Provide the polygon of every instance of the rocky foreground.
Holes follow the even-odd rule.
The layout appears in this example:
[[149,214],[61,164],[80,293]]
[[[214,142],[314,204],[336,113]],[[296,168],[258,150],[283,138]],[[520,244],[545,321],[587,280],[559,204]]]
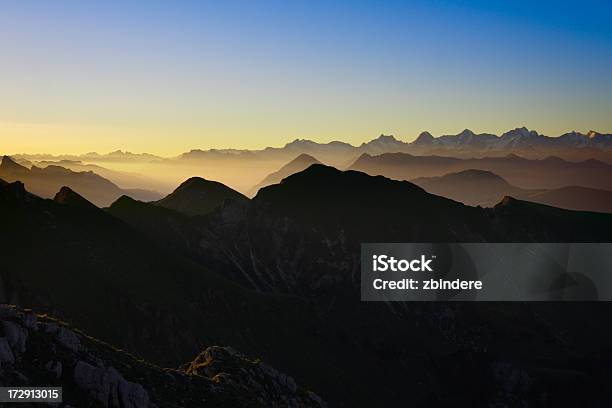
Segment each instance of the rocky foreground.
[[56,319],[11,306],[0,305],[0,386],[62,386],[65,407],[116,407],[129,408],[152,407],[229,407],[233,406],[272,407],[326,407],[325,403],[316,394],[299,387],[291,377],[283,374],[259,360],[248,357],[229,347],[209,347],[193,361],[178,369],[161,368],[93,338]]

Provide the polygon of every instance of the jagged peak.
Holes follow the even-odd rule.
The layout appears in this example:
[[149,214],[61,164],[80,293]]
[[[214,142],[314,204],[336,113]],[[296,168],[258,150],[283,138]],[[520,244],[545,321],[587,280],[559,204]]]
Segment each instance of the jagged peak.
[[301,139],[297,138],[292,141],[288,143],[285,144],[285,148],[290,147],[300,146],[307,145],[312,145],[317,143],[313,141],[308,139]]
[[0,169],[7,170],[16,171],[28,171],[30,170],[26,167],[21,165],[14,160],[14,159],[7,155],[4,155],[0,164]]
[[81,208],[97,208],[96,206],[67,186],[63,186],[53,199],[56,203],[69,206]]
[[457,135],[460,136],[473,136],[476,134],[471,130],[466,128]]
[[534,130],[529,130],[527,127],[523,126],[524,127],[519,127],[511,130],[505,133],[501,136],[502,138],[511,136],[515,136],[517,135],[521,137],[535,136],[539,136],[538,132]]
[[431,142],[435,139],[434,138],[428,131],[423,131],[425,132],[421,132],[414,142],[416,144],[426,144]]

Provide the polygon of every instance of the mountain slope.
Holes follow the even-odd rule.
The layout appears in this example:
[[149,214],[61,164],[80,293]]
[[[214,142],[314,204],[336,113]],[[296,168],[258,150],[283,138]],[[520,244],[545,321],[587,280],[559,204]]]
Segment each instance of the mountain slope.
[[250,194],[255,195],[259,189],[266,186],[279,183],[283,179],[293,174],[304,170],[313,164],[321,164],[316,158],[304,153],[298,156],[282,167],[277,171],[268,175],[259,183],[251,189]]
[[[248,352],[255,352],[282,367],[294,367],[289,357],[294,343],[308,344],[312,338],[296,320],[296,316],[311,313],[308,307],[298,300],[262,296],[241,288],[207,269],[163,248],[120,220],[98,209],[77,207],[39,198],[28,193],[19,182],[0,187],[0,222],[3,226],[3,233],[0,237],[0,261],[3,267],[0,273],[0,301],[55,314],[74,323],[97,337],[143,356],[157,363],[175,365],[185,361],[196,353],[206,344],[230,344]],[[36,248],[36,256],[32,256],[32,248]],[[306,370],[302,367],[299,371],[303,375]],[[283,329],[273,329],[279,324]]]
[[[409,304],[360,301],[360,243],[365,242],[436,242],[443,248],[445,242],[611,242],[612,216],[563,210],[510,199],[491,209],[474,208],[428,193],[414,184],[315,164],[277,184],[262,188],[254,199],[241,203],[227,201],[205,216],[189,216],[153,205],[123,199],[100,216],[32,196],[13,186],[0,196],[0,220],[5,228],[1,237],[4,286],[20,303],[64,306],[75,298],[75,307],[68,309],[79,322],[128,350],[155,357],[155,361],[186,359],[209,344],[230,344],[248,353],[256,352],[340,406],[393,406],[399,403],[420,406],[513,406],[518,402],[576,403],[583,394],[605,405],[607,384],[605,356],[612,334],[605,323],[611,310],[604,304],[567,307],[562,304]],[[50,292],[33,303],[31,291],[40,294],[46,287]],[[204,369],[205,357],[186,371]],[[31,248],[49,247],[33,258]],[[37,285],[24,281],[29,275],[42,282]],[[65,275],[75,256],[74,275]],[[24,213],[8,205],[16,199]],[[115,334],[100,330],[104,327],[115,327]],[[509,383],[508,378],[530,379]],[[74,282],[84,270],[87,276]]]
[[446,135],[435,138],[417,139],[418,144],[424,144],[424,142],[431,146],[437,145],[455,149],[479,149],[492,151],[499,150],[507,150],[508,153],[514,149],[529,148],[585,148],[589,147],[596,148],[608,149],[612,148],[612,135],[607,135],[592,131],[585,134],[577,132],[571,132],[556,137],[544,136],[533,130],[530,130],[525,127],[520,127],[508,131],[499,136],[491,134],[477,134],[467,129],[456,135]]
[[[278,185],[263,188],[253,201],[269,210],[309,224],[317,225],[321,228],[341,230],[354,233],[356,240],[363,242],[390,242],[385,240],[408,242],[412,241],[423,242],[440,241],[446,239],[455,242],[483,241],[502,242],[509,240],[512,231],[523,227],[526,239],[530,231],[537,235],[542,234],[538,239],[534,236],[528,239],[541,242],[580,241],[591,239],[607,239],[612,233],[606,231],[612,220],[611,216],[566,211],[552,208],[548,212],[557,219],[551,227],[556,233],[546,234],[544,221],[533,224],[506,222],[505,215],[494,210],[480,209],[466,206],[444,198],[427,193],[412,183],[392,180],[382,177],[373,177],[361,172],[352,171],[342,172],[333,168],[320,165],[314,165],[304,171],[291,176]],[[574,222],[574,218],[584,222]]]
[[411,180],[411,182],[421,187],[430,193],[446,197],[463,203],[469,205],[491,206],[498,202],[505,196],[518,196],[522,195],[524,190],[511,185],[501,177],[489,171],[470,169],[456,173],[450,173],[443,176],[435,177],[424,177]]
[[524,200],[549,205],[555,207],[579,211],[612,212],[612,191],[573,186],[547,190],[534,190],[524,189],[511,185],[502,178],[489,171],[471,169],[456,173],[451,173],[438,177],[428,177],[415,179],[410,181],[420,186],[430,193],[442,196],[470,205],[478,205],[490,207],[501,201],[504,196],[510,196]]
[[612,190],[612,165],[596,160],[588,160],[580,162],[571,162],[555,157],[537,160],[526,159],[515,155],[508,155],[504,157],[491,157],[476,159],[465,159],[437,156],[418,156],[402,153],[390,153],[377,156],[363,155],[351,165],[350,169],[362,171],[372,175],[382,175],[399,180],[410,180],[423,177],[434,177],[472,169],[492,172],[503,178],[509,183],[515,186],[526,189],[554,189],[574,185],[597,189]]
[[166,197],[156,202],[156,204],[162,207],[175,210],[188,215],[205,215],[222,205],[226,201],[232,201],[244,203],[249,201],[245,196],[218,182],[206,180],[199,177],[193,177],[181,184],[176,190]]
[[93,210],[97,209],[97,207],[75,192],[68,187],[64,186],[60,190],[54,197],[53,201],[60,204],[70,206],[77,208],[88,209]]
[[79,160],[44,160],[33,163],[39,167],[46,167],[52,165],[63,167],[71,170],[75,172],[84,172],[91,171],[109,180],[118,186],[123,189],[141,189],[148,191],[152,194],[159,190],[164,192],[165,185],[149,177],[137,173],[113,170],[96,164],[87,164]]
[[[546,357],[574,355],[581,364],[591,364],[592,338],[611,339],[612,333],[602,325],[609,308],[592,308],[589,316],[596,316],[586,332],[569,330],[580,326],[582,310],[565,305],[526,305],[519,318],[517,308],[507,304],[478,305],[454,304],[375,304],[359,301],[360,281],[360,243],[365,242],[431,242],[466,242],[608,242],[612,237],[612,216],[563,210],[510,199],[495,209],[473,208],[427,193],[415,185],[351,171],[344,172],[321,165],[314,165],[278,184],[261,189],[240,221],[230,227],[215,218],[223,216],[222,209],[211,214],[206,227],[212,238],[203,245],[209,257],[225,264],[224,276],[268,292],[288,292],[310,297],[324,310],[329,326],[319,329],[321,338],[331,338],[337,329],[347,337],[343,351],[362,350],[359,365],[379,373],[376,379],[369,378],[370,387],[359,387],[363,380],[349,370],[342,383],[352,384],[352,405],[394,405],[410,390],[410,403],[416,406],[440,405],[469,406],[489,406],[495,395],[503,395],[501,405],[510,405],[516,400],[534,401],[533,396],[548,393],[547,401],[567,402],[576,400],[566,392],[556,367],[557,361]],[[496,375],[493,367],[511,367],[510,372],[525,372],[533,381],[525,392],[510,387],[509,393],[496,394],[506,383],[506,374]],[[592,387],[604,378],[590,371],[591,382],[575,380],[579,387]],[[546,344],[557,335],[565,336],[569,331],[573,335],[564,343],[555,343],[552,349]],[[421,387],[409,379],[424,378],[425,372],[438,386],[427,382]],[[325,395],[341,393],[343,402],[347,401],[346,392],[336,389]],[[507,366],[504,357],[511,349],[513,358]],[[385,397],[368,391],[386,389]],[[428,356],[427,362],[415,358],[415,353]],[[593,395],[604,398],[600,387]],[[473,393],[465,393],[470,384],[474,385]],[[348,360],[341,360],[344,366],[353,367]],[[572,363],[577,373],[585,370]],[[599,343],[605,348],[606,340]]]
[[259,361],[248,357],[228,347],[209,347],[183,369],[162,368],[144,361],[85,334],[54,318],[6,306],[0,306],[0,327],[2,327],[0,360],[2,364],[0,383],[15,386],[54,386],[63,388],[63,403],[73,406],[102,406],[139,408],[152,407],[179,407],[204,405],[212,407],[282,407],[293,404],[302,407],[322,407],[326,404],[315,394],[297,386],[294,380]]
[[[461,234],[466,239],[482,240],[482,232],[477,229],[469,230],[464,228],[465,222],[459,218],[478,216],[476,209],[457,204],[447,199],[429,194],[419,187],[411,183],[394,181],[383,177],[372,177],[360,172],[352,171],[343,172],[323,165],[313,165],[304,171],[286,178],[281,184],[264,188],[254,197],[254,202],[268,211],[298,220],[302,223],[315,225],[326,230],[342,229],[364,242],[380,242],[384,238],[395,240],[410,234],[417,234],[424,240],[451,240]],[[448,227],[453,224],[457,230]]]
[[562,188],[537,192],[530,192],[521,196],[524,200],[531,201],[556,207],[584,211],[590,211],[612,213],[612,191],[586,188],[587,187],[569,186]]
[[0,177],[9,182],[19,181],[23,182],[28,190],[37,195],[47,198],[52,198],[61,187],[67,186],[98,206],[103,207],[108,205],[124,194],[129,194],[135,197],[148,197],[151,192],[133,191],[126,192],[110,181],[91,171],[83,172],[76,172],[60,166],[50,165],[43,168],[35,166],[28,168],[17,163],[8,156],[4,156],[0,165]]

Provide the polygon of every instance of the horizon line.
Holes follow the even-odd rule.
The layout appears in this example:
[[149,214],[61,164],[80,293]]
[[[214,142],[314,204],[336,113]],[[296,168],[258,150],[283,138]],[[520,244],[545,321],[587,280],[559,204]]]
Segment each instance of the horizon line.
[[429,134],[435,139],[447,136],[458,136],[465,132],[470,132],[477,136],[484,135],[492,135],[499,138],[510,132],[518,130],[525,129],[531,132],[535,131],[538,136],[549,138],[558,138],[565,135],[572,134],[579,134],[587,137],[591,133],[602,135],[608,135],[612,133],[606,133],[597,131],[590,129],[585,133],[575,130],[568,131],[559,135],[555,136],[544,135],[533,129],[530,129],[525,126],[520,126],[509,130],[501,134],[485,132],[477,133],[468,128],[466,128],[455,134],[442,134],[435,136],[426,130],[422,131],[410,141],[399,138],[393,134],[388,134],[382,133],[378,136],[372,139],[368,139],[357,145],[337,139],[324,142],[306,138],[296,138],[288,142],[281,146],[267,146],[258,148],[214,147],[205,148],[201,147],[192,148],[184,151],[176,155],[162,155],[146,152],[148,151],[134,152],[123,148],[112,149],[105,153],[101,153],[94,150],[82,153],[58,153],[34,152],[18,152],[7,154],[0,154],[2,156],[19,156],[30,155],[49,156],[54,157],[69,156],[82,157],[90,155],[108,156],[115,153],[138,155],[149,155],[165,159],[176,158],[186,153],[198,151],[207,152],[218,151],[261,152],[270,149],[282,149],[293,143],[300,142],[312,142],[319,145],[328,145],[334,143],[341,143],[352,147],[357,148],[384,137],[391,137],[400,142],[410,144],[416,141],[422,134]]

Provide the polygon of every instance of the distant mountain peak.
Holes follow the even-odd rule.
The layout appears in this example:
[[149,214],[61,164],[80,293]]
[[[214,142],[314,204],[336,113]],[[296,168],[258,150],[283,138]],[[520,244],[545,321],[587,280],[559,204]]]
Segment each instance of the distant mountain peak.
[[592,130],[589,130],[586,136],[590,139],[594,138],[595,137],[600,135],[600,133],[596,131]]
[[297,138],[292,141],[286,144],[285,143],[285,148],[296,147],[311,146],[316,144],[317,143],[313,141],[308,139],[301,139]]
[[96,206],[74,191],[68,187],[63,186],[60,190],[55,196],[53,200],[57,203],[73,207],[84,208],[97,208]]
[[420,133],[413,143],[416,144],[431,144],[431,143],[434,139],[434,137],[427,131],[423,131],[425,132]]
[[392,135],[387,135],[381,134],[380,136],[366,143],[362,143],[358,148],[368,151],[377,153],[389,151],[389,150],[394,151],[403,148],[407,143],[397,139]]
[[374,140],[380,141],[384,141],[397,142],[398,140],[392,135],[386,135],[382,134],[377,138]]
[[526,127],[525,126],[517,128],[516,128],[505,133],[500,138],[517,137],[525,138],[528,137],[535,137],[539,136],[538,132],[534,130],[530,130]]
[[466,128],[461,132],[457,135],[460,136],[473,136],[476,134],[471,130]]
[[282,167],[286,167],[293,163],[320,163],[316,158],[308,154],[304,153],[302,153],[286,165]]
[[2,161],[0,164],[0,170],[8,171],[12,171],[13,172],[15,171],[26,172],[30,170],[26,167],[19,164],[9,156],[4,155],[6,156],[3,156]]

